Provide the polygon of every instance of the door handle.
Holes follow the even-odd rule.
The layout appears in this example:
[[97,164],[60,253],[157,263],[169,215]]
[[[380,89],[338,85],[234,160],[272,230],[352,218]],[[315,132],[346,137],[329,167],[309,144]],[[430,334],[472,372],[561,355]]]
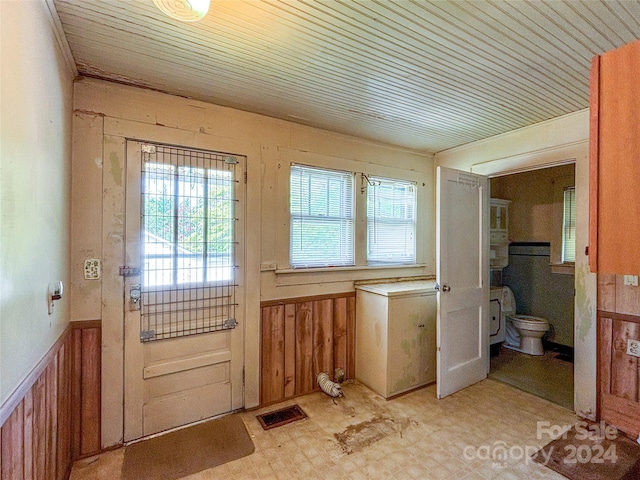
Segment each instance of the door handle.
[[449,286],[445,284],[444,283],[441,287],[440,284],[436,283],[435,288],[436,291],[441,292],[448,292],[451,290]]
[[131,285],[130,292],[130,310],[132,311],[141,309],[141,284]]

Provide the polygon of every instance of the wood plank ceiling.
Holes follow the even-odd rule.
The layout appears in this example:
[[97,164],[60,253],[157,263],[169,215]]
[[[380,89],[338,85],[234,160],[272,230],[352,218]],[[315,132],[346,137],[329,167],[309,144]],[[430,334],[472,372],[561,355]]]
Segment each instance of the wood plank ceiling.
[[640,38],[640,2],[628,0],[514,1],[336,0],[213,0],[208,16],[196,23],[177,22],[161,13],[150,0],[53,0],[80,74],[129,83],[343,133],[433,153],[588,107],[588,77],[591,57]]

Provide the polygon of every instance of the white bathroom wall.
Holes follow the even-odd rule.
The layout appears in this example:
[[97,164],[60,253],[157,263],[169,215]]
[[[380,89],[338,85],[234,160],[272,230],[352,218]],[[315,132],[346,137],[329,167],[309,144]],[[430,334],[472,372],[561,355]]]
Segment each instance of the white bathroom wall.
[[596,275],[590,273],[585,248],[588,244],[589,162],[589,110],[583,110],[552,120],[436,154],[435,163],[442,166],[493,176],[506,173],[514,173],[554,165],[576,162],[576,192],[577,214],[576,241],[575,284],[574,359],[574,409],[580,415],[594,420],[596,409]]
[[[544,242],[550,244],[550,258],[546,260],[544,272],[548,271],[548,276],[532,281],[541,288],[524,297],[524,309],[519,308],[518,313],[542,316],[548,320],[552,326],[546,336],[549,341],[563,345],[573,347],[574,343],[574,267],[562,264],[562,244],[564,193],[564,187],[575,185],[575,164],[563,165],[496,177],[491,178],[491,196],[510,200],[509,209],[509,241],[514,242]],[[515,270],[510,265],[502,271],[502,281],[508,285],[510,281],[514,281]]]

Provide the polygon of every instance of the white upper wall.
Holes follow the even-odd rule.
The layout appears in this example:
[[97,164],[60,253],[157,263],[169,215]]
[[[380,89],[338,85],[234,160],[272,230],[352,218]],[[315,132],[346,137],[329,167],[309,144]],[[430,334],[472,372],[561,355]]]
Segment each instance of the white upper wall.
[[69,295],[56,302],[52,316],[47,313],[47,292],[49,282],[61,280],[68,286],[70,241],[71,121],[74,72],[69,67],[58,43],[50,14],[45,2],[40,0],[21,0],[17,1],[0,1],[0,135],[0,334],[0,406],[4,403],[60,336],[69,322]]

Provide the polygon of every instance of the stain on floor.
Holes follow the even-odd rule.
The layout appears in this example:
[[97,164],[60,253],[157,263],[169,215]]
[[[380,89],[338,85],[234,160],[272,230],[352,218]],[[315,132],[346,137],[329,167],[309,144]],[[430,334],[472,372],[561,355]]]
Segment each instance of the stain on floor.
[[401,438],[403,432],[412,423],[408,418],[396,419],[386,416],[377,415],[369,420],[352,425],[350,425],[341,432],[333,434],[345,454],[350,454],[360,451],[366,447],[384,438],[397,435]]

